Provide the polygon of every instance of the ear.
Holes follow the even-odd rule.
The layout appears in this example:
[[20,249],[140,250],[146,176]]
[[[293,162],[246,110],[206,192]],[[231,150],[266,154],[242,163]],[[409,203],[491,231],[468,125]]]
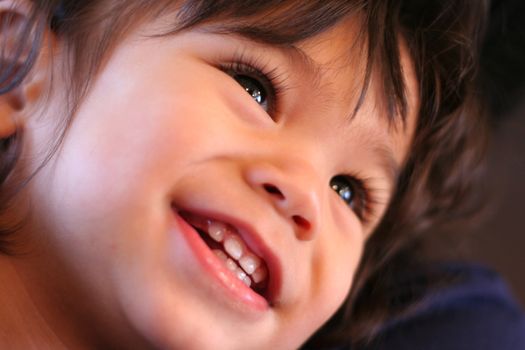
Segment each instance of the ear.
[[9,137],[14,134],[17,128],[22,122],[20,119],[20,112],[24,110],[28,101],[28,92],[30,91],[34,94],[30,98],[35,98],[33,84],[37,83],[30,75],[25,76],[21,83],[12,89],[7,86],[13,81],[12,78],[18,74],[29,52],[28,48],[21,48],[20,44],[23,42],[30,42],[27,39],[22,41],[21,36],[25,28],[29,23],[30,12],[31,6],[28,0],[0,0],[0,90],[8,90],[0,95],[0,139],[4,139]]

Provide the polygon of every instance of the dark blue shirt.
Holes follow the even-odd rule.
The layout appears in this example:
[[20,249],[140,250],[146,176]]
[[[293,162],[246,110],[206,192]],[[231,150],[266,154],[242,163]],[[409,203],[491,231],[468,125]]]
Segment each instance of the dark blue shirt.
[[371,343],[359,348],[359,350],[519,350],[525,350],[525,317],[522,310],[509,291],[506,285],[498,275],[480,266],[457,264],[444,267],[448,275],[455,276],[454,281],[424,296],[413,311],[401,317],[391,320],[384,325],[378,335]]

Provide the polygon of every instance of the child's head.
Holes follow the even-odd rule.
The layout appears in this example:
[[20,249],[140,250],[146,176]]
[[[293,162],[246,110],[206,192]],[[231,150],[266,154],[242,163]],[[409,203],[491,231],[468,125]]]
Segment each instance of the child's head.
[[[465,186],[465,176],[456,174],[476,158],[471,152],[473,121],[461,111],[467,102],[473,67],[473,36],[482,5],[429,5],[422,9],[408,1],[116,1],[22,1],[1,3],[3,22],[2,108],[0,131],[3,142],[0,169],[2,207],[0,229],[12,231],[2,249],[16,253],[12,260],[25,284],[31,287],[43,316],[65,338],[79,329],[97,344],[126,345],[142,343],[174,348],[297,348],[346,302],[348,315],[354,299],[349,297],[355,274],[360,268],[358,287],[398,250],[407,237],[451,208]],[[56,311],[57,305],[67,305],[67,310]],[[449,158],[457,153],[459,164]]]

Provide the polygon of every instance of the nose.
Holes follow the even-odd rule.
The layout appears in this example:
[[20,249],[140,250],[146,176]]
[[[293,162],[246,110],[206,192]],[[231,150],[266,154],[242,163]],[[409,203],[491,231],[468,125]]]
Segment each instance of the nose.
[[291,166],[281,167],[265,162],[255,162],[249,165],[246,173],[248,182],[253,189],[272,204],[279,214],[283,217],[293,226],[296,237],[301,240],[312,240],[315,236],[319,228],[320,214],[320,188],[315,176],[313,168],[305,164]]

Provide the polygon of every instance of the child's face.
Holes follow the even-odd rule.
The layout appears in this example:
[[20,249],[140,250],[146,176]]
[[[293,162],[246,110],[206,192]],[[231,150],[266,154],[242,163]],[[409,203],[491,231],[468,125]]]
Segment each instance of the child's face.
[[[401,166],[407,153],[415,121],[414,77],[404,52],[403,63],[409,85],[409,114],[407,127],[390,128],[374,93],[374,82],[363,107],[354,119],[350,118],[363,82],[364,56],[355,48],[355,57],[347,55],[355,40],[355,29],[347,22],[298,46],[302,53],[262,45],[231,35],[221,35],[195,30],[164,38],[146,38],[136,33],[118,47],[77,112],[61,149],[32,182],[28,191],[32,205],[32,222],[39,229],[28,237],[46,237],[36,245],[42,251],[31,259],[42,269],[51,264],[55,267],[40,279],[38,292],[54,294],[49,300],[68,300],[86,314],[90,324],[126,336],[135,331],[159,346],[178,348],[273,349],[298,347],[337,310],[347,295],[366,240],[383,213],[393,190],[395,164]],[[208,247],[238,253],[232,247],[239,238],[244,249],[240,264],[250,271],[250,253],[263,260],[257,274],[249,279],[252,284],[262,278],[260,294],[243,284]],[[46,117],[30,119],[27,126],[28,152],[43,150],[55,135],[50,123],[61,99],[52,97]],[[206,243],[192,227],[215,232],[222,222],[228,226],[221,243]],[[272,86],[249,64],[256,64],[282,85],[276,101],[272,95]],[[259,102],[243,89],[263,93]],[[341,189],[339,195],[331,186]]]

